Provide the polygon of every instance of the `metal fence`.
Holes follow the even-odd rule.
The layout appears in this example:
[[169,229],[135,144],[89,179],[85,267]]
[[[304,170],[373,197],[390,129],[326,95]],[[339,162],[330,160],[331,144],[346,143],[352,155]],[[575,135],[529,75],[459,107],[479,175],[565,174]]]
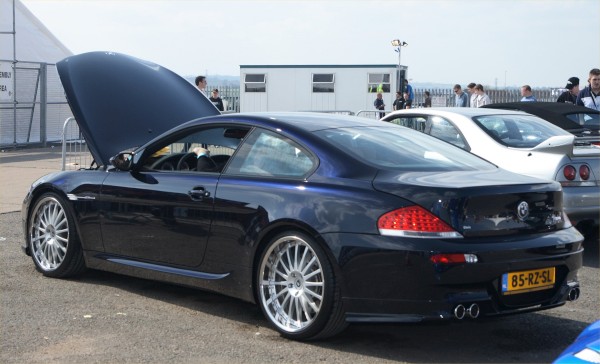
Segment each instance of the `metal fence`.
[[[50,142],[61,142],[62,122],[72,114],[64,95],[64,91],[61,84],[54,64],[30,62],[15,62],[13,70],[15,85],[13,100],[9,101],[0,101],[0,147],[4,148],[11,147],[45,145]],[[11,61],[0,60],[0,62],[13,62]]]
[[[422,107],[425,99],[424,91],[429,91],[431,98],[440,101],[445,104],[433,106],[454,106],[454,95],[453,88],[447,88],[445,89],[414,89],[415,99],[413,102],[413,107]],[[492,103],[516,102],[520,101],[522,97],[520,93],[520,89],[515,89],[501,90],[492,89],[484,91],[490,98]],[[537,100],[541,102],[554,102],[558,97],[556,90],[548,89],[534,89],[533,93]]]

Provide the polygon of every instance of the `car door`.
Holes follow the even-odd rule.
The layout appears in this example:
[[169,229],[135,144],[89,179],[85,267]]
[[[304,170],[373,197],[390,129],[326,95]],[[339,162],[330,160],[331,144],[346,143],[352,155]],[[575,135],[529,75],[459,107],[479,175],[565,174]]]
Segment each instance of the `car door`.
[[215,151],[225,160],[235,149],[206,139],[223,134],[224,128],[213,129],[207,130],[191,130],[185,135],[173,141],[168,140],[153,147],[155,151],[139,163],[145,167],[135,171],[111,171],[103,184],[101,194],[103,201],[102,232],[105,250],[108,253],[135,259],[171,265],[194,267],[202,263],[213,216],[214,198],[220,170],[198,171],[191,164],[197,157],[192,151],[198,146]]

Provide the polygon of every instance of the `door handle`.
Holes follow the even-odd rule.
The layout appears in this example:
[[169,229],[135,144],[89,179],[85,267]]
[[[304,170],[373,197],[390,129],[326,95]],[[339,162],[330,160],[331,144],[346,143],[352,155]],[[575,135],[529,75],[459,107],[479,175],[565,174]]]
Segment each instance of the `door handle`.
[[206,188],[199,186],[198,187],[194,187],[192,190],[188,191],[188,194],[192,199],[197,200],[202,200],[206,198],[210,197],[210,192],[204,189]]

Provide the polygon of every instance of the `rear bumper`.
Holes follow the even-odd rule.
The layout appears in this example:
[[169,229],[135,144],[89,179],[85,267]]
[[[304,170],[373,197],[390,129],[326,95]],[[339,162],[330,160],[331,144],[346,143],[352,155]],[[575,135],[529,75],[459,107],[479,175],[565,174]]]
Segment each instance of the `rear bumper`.
[[598,224],[600,219],[600,187],[567,187],[563,187],[563,207],[569,218],[573,221],[574,225],[583,220],[591,220]]
[[[348,322],[410,322],[451,319],[455,317],[455,308],[460,305],[468,307],[476,303],[479,308],[479,317],[502,315],[541,310],[562,305],[569,300],[570,290],[579,289],[577,272],[582,265],[583,250],[582,246],[583,236],[573,227],[564,230],[515,238],[490,238],[443,240],[411,239],[345,234],[335,234],[346,246],[339,252],[338,261],[343,280],[342,285],[343,302]],[[550,288],[522,293],[508,295],[502,294],[502,275],[509,273],[540,269],[554,266],[556,273],[555,283]],[[478,262],[440,265],[429,261],[432,255],[442,253],[468,253],[478,256]],[[347,242],[352,241],[360,246],[350,247]]]

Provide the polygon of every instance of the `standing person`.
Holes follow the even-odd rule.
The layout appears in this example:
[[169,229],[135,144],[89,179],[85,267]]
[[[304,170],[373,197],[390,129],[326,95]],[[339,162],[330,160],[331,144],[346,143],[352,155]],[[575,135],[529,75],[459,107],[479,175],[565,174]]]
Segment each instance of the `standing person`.
[[398,91],[396,93],[396,98],[393,103],[393,110],[399,110],[404,109],[405,100],[404,99],[402,96],[402,92]]
[[533,94],[532,95],[532,90],[530,86],[531,85],[523,85],[521,88],[521,93],[522,99],[519,101],[524,102],[536,102],[537,100]]
[[211,97],[209,99],[215,106],[219,111],[224,111],[224,105],[222,100],[219,96],[219,92],[217,88],[213,89],[211,93]]
[[474,88],[477,95],[475,102],[476,106],[474,107],[480,107],[491,103],[491,100],[487,94],[485,93],[484,88],[481,84],[477,84]]
[[453,90],[455,94],[455,99],[454,106],[457,107],[468,107],[469,103],[469,99],[466,93],[462,91],[461,87],[459,84],[455,84]]
[[568,90],[564,92],[558,97],[557,102],[562,103],[567,103],[576,104],[577,96],[579,92],[579,78],[575,77],[570,77],[565,87]]
[[411,108],[406,106],[411,106],[414,99],[414,92],[412,87],[409,83],[407,79],[404,79],[404,86],[405,90],[404,91],[408,94],[408,98],[405,97],[406,100],[405,108]]
[[425,91],[424,94],[425,94],[424,105],[425,108],[432,107],[432,102],[431,98],[430,93],[429,91]]
[[[385,106],[384,102],[382,98],[382,94],[378,92],[376,98],[374,102],[374,107],[378,110],[385,110]],[[385,114],[384,112],[380,112],[379,115],[380,118],[382,118],[386,115]]]
[[600,69],[595,68],[589,71],[588,86],[579,92],[576,102],[576,104],[600,111]]
[[405,101],[404,105],[404,109],[408,109],[412,108],[412,101],[413,100],[409,99],[409,94],[406,90],[405,92],[404,90],[403,97]]
[[467,89],[470,96],[469,97],[469,107],[473,108],[477,107],[476,102],[477,96],[478,96],[476,92],[475,93],[475,88],[476,84],[474,83],[470,83],[467,85]]
[[205,90],[207,85],[207,81],[205,76],[197,76],[195,80],[195,83],[197,87],[200,91],[203,94],[208,97],[206,90]]

